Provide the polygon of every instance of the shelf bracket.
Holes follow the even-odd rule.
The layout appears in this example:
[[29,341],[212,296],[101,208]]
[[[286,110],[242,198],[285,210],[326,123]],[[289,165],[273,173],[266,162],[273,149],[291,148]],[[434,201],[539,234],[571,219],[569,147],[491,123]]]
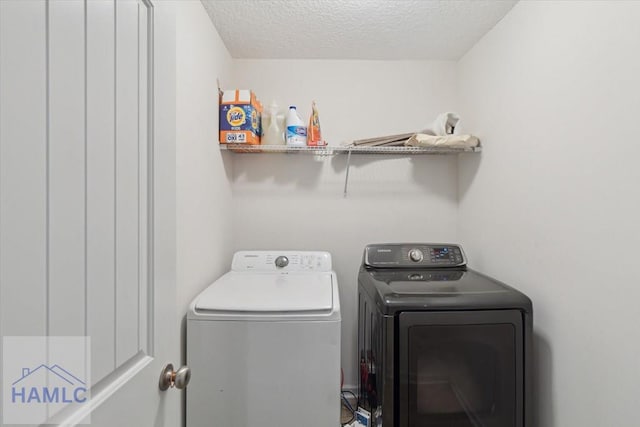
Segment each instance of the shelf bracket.
[[343,195],[343,198],[346,198],[347,196],[348,183],[350,167],[350,162],[352,151],[350,148],[348,151],[346,168],[345,179]]

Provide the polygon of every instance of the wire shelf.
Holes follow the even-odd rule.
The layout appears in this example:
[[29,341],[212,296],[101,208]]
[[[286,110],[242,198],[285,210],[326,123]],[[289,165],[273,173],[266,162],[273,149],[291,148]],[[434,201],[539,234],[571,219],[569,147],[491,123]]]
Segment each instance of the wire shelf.
[[235,144],[220,144],[220,149],[237,153],[275,153],[298,154],[305,154],[319,156],[329,156],[345,154],[375,154],[398,155],[450,154],[471,153],[477,153],[482,151],[482,146],[472,147],[420,147],[398,146],[354,146],[292,147],[284,145],[257,145]]
[[423,147],[401,146],[335,146],[313,147],[306,146],[302,147],[292,147],[284,145],[258,145],[236,144],[220,144],[220,149],[224,151],[230,151],[234,153],[274,153],[297,154],[304,154],[316,156],[322,156],[347,155],[347,162],[343,195],[346,199],[348,186],[351,156],[353,154],[364,154],[387,155],[403,156],[422,155],[447,155],[465,153],[478,153],[482,151],[480,144],[476,147]]

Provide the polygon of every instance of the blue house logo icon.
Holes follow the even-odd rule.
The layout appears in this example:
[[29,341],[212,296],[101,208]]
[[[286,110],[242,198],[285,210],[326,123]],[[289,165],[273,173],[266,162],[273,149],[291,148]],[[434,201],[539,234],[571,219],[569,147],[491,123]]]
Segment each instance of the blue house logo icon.
[[47,404],[84,403],[87,399],[87,392],[86,383],[67,370],[56,364],[50,366],[42,364],[32,369],[28,368],[22,368],[22,373],[21,377],[12,383],[11,394],[11,402],[17,404]]

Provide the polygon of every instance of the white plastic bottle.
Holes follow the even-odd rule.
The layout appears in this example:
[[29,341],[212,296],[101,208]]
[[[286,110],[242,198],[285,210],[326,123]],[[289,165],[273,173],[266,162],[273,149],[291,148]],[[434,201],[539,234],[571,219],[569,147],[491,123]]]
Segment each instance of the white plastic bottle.
[[286,117],[286,145],[296,147],[305,147],[307,140],[307,128],[305,124],[298,114],[295,106],[291,105]]
[[276,103],[272,102],[269,108],[269,115],[265,115],[263,122],[266,127],[262,136],[262,145],[284,145],[284,132],[283,128],[284,116],[278,114],[278,107]]

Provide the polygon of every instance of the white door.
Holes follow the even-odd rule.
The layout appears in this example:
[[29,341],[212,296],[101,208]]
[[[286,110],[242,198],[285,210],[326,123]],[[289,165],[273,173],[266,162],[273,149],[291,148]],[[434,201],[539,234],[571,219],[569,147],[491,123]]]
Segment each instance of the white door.
[[[29,399],[9,388],[40,368],[25,360],[22,373],[0,371],[3,416],[18,403],[37,411],[41,403],[47,403],[46,417],[52,422],[74,425],[89,420],[93,426],[178,426],[180,393],[176,390],[160,391],[157,383],[164,364],[178,361],[179,345],[175,298],[175,24],[171,2],[143,0],[0,0],[0,332],[6,344],[2,347],[3,363],[16,351],[14,337],[46,336],[51,337],[91,337],[85,366],[65,367],[79,378],[84,377],[91,399],[77,399],[56,414],[51,408],[52,396]],[[41,362],[53,371],[59,363],[50,358]]]

